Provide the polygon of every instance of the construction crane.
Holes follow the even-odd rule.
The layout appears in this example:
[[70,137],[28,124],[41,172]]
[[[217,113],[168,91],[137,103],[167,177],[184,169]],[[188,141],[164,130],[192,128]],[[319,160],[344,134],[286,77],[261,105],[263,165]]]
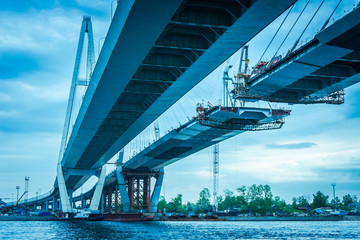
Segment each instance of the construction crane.
[[14,205],[13,207],[16,207],[17,205],[25,194],[28,192],[26,190],[17,201]]
[[218,195],[219,177],[219,143],[218,143],[214,145],[213,152],[213,197],[214,207],[213,212],[217,212],[218,210]]
[[[235,82],[229,75],[229,71],[232,65],[228,65],[225,69],[223,76],[223,103],[225,107],[229,107],[229,102],[231,105],[231,107],[235,107],[237,99],[232,98],[230,93],[234,93],[229,90],[229,86],[228,82],[230,81],[237,88],[245,86],[245,80],[249,78],[251,74],[247,74],[249,61],[248,56],[248,44],[242,48],[241,52],[240,61],[238,69],[238,73],[235,77]],[[214,212],[218,212],[218,199],[219,177],[219,142],[213,146],[213,163],[212,161],[213,169],[213,192]],[[240,105],[244,105],[244,103],[240,102]],[[244,62],[244,71],[242,68]]]

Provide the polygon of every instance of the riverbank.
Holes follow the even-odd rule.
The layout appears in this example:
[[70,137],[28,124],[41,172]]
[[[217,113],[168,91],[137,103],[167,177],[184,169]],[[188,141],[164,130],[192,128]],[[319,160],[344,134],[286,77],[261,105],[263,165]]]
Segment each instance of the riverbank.
[[12,216],[0,216],[0,221],[48,221],[52,220],[53,217],[47,216],[16,216],[10,215]]
[[225,218],[227,222],[228,221],[341,221],[345,220],[343,216],[301,216],[303,217],[295,216],[286,216],[282,217],[272,216],[231,216],[229,217],[218,217],[221,218]]
[[[185,222],[192,221],[360,221],[360,216],[308,216],[304,217],[288,216],[284,217],[262,216],[222,216],[217,218],[213,217],[197,217],[199,218],[189,217],[174,218],[166,217],[154,218],[154,221],[187,221]],[[51,221],[55,219],[53,217],[45,216],[0,216],[0,221]]]
[[305,216],[301,217],[295,216],[285,216],[281,217],[273,216],[220,216],[216,218],[214,217],[211,218],[207,217],[200,217],[196,218],[188,217],[180,217],[174,218],[168,217],[157,219],[160,221],[360,221],[360,216],[336,216],[330,215],[328,216]]

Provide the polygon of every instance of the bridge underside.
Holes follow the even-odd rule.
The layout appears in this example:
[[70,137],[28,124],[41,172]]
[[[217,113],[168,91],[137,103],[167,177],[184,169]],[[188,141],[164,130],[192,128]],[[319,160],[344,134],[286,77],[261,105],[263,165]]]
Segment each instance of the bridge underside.
[[360,9],[358,8],[319,33],[315,37],[313,40],[281,60],[281,61],[267,69],[250,80],[250,95],[262,96],[266,99],[269,100],[293,103],[307,103],[301,99],[320,99],[334,93],[339,95],[338,101],[329,101],[329,103],[342,103],[341,94],[341,90],[359,82],[360,78]]
[[131,171],[138,170],[155,170],[159,169],[219,142],[223,141],[245,131],[252,131],[272,129],[277,129],[281,127],[283,123],[282,118],[288,116],[291,112],[279,110],[277,115],[274,110],[268,109],[242,108],[237,108],[213,107],[177,129],[170,132],[149,146],[124,164],[123,169]]
[[[160,0],[155,3],[145,0],[137,0],[132,4],[120,1],[97,64],[94,71],[66,149],[62,163],[64,169],[98,169],[139,133],[182,96],[290,6],[296,0],[285,0],[271,1],[213,0],[204,2],[197,0],[182,1],[178,0],[170,1]],[[71,189],[79,188],[90,176],[65,176],[67,186]]]

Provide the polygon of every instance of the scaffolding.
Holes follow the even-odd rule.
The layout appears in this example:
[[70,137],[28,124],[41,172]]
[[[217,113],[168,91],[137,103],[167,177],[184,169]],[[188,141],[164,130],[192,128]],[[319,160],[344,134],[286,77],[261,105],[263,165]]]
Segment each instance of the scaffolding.
[[290,115],[291,110],[277,109],[272,109],[271,114],[274,118],[274,120],[270,122],[264,122],[253,119],[230,118],[223,121],[209,117],[209,114],[218,109],[223,112],[232,113],[237,113],[241,107],[230,107],[214,106],[207,108],[204,107],[203,104],[197,104],[196,111],[197,111],[197,115],[196,119],[202,126],[206,126],[216,128],[228,130],[255,131],[271,130],[276,129],[280,129],[284,123],[283,115],[284,116]]
[[232,96],[236,99],[246,101],[256,101],[261,100],[271,102],[285,103],[292,104],[319,104],[319,103],[339,105],[344,103],[345,95],[345,94],[344,90],[342,90],[336,91],[327,95],[313,97],[311,96],[306,96],[302,98],[295,98],[292,96],[283,96],[279,97],[273,96],[262,96],[258,95],[250,94],[247,89],[244,89],[240,90],[240,89],[233,93],[235,94]]

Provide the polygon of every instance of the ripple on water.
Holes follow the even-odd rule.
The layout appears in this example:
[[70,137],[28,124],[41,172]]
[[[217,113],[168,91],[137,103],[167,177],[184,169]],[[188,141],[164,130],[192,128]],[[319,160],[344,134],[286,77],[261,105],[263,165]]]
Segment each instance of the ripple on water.
[[0,239],[106,239],[305,239],[360,239],[360,222],[347,222],[342,222],[134,222],[130,223],[120,222],[0,222]]

